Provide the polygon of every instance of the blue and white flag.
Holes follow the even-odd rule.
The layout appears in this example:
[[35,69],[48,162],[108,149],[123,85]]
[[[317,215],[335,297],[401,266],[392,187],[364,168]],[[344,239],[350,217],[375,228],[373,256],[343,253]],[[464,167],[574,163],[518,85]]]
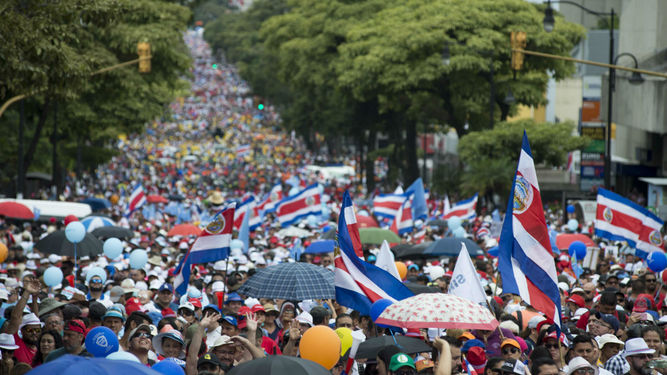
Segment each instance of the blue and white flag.
[[125,216],[128,217],[134,212],[146,203],[146,198],[144,190],[141,184],[137,184],[132,191],[131,195],[130,195],[128,204],[126,208]]
[[418,177],[405,191],[406,194],[413,195],[412,208],[412,217],[414,221],[419,219],[423,220],[428,217],[428,208],[426,200],[426,195],[425,191],[421,177]]

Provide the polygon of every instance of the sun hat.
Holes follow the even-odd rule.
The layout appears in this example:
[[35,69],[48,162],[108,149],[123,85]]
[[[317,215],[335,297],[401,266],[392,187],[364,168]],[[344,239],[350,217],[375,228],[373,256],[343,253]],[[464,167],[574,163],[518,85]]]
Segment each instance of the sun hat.
[[624,347],[625,343],[612,334],[605,334],[596,338],[596,340],[601,350],[606,344],[618,344]]
[[625,344],[625,349],[622,354],[624,358],[631,356],[642,354],[654,354],[656,350],[650,349],[646,343],[643,338],[634,338],[626,341]]
[[44,298],[39,304],[39,316],[42,316],[56,309],[66,305],[65,303],[58,301],[54,298]]
[[412,368],[416,370],[416,367],[412,358],[404,353],[397,353],[391,357],[389,368],[390,371],[394,372],[403,367],[408,367]]
[[162,347],[163,339],[167,338],[175,341],[181,344],[181,352],[178,358],[184,357],[185,353],[185,342],[181,332],[172,329],[166,332],[161,333],[153,337],[152,342],[154,348],[156,353],[162,356],[165,356],[164,352]]
[[5,333],[1,333],[0,336],[0,348],[7,350],[15,350],[19,348],[19,346],[15,344],[15,340],[13,335]]
[[222,336],[218,337],[210,348],[212,349],[217,347],[226,345],[231,344],[233,343],[232,339],[230,336],[224,335],[220,335]]
[[313,318],[311,314],[305,311],[302,311],[295,319],[300,323],[306,324],[312,327],[313,325]]
[[572,359],[571,359],[568,365],[567,375],[571,375],[575,373],[577,370],[587,368],[593,369],[595,371],[595,375],[596,375],[600,372],[596,366],[592,366],[587,360],[582,357],[576,357]]
[[29,325],[40,325],[40,327],[44,327],[44,323],[40,321],[38,317],[33,313],[28,313],[30,314],[27,314],[22,317],[22,321],[19,327],[19,330],[23,328],[24,326]]

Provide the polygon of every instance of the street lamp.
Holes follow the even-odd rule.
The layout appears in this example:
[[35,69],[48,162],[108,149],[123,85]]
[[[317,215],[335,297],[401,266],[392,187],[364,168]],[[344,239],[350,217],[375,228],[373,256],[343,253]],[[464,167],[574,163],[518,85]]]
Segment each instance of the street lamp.
[[[613,7],[609,13],[593,11],[575,2],[564,0],[548,0],[546,4],[545,15],[543,22],[544,29],[547,33],[553,31],[555,24],[555,20],[553,10],[550,3],[563,3],[573,5],[588,13],[601,17],[610,17],[609,30],[609,64],[614,66],[614,31],[615,13]],[[609,70],[610,81],[608,95],[608,110],[607,123],[605,135],[604,179],[604,184],[607,189],[611,189],[611,128],[612,121],[611,117],[612,109],[612,79],[615,73],[615,69],[610,65]]]

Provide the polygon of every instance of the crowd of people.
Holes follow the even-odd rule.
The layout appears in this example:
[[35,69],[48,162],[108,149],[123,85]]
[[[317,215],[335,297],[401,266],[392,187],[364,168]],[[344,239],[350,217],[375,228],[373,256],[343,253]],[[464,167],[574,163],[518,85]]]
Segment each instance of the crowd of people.
[[[72,184],[67,200],[91,196],[108,199],[113,204],[105,213],[135,234],[124,243],[125,255],[112,260],[102,254],[75,259],[41,253],[33,247],[39,239],[65,226],[65,221],[35,222],[0,218],[0,240],[10,249],[0,271],[0,374],[21,374],[66,355],[93,356],[85,338],[95,327],[107,327],[119,341],[118,349],[106,358],[133,361],[156,368],[161,363],[175,363],[185,375],[225,374],[242,363],[269,356],[300,356],[299,341],[309,328],[323,326],[361,331],[367,340],[381,336],[404,335],[421,340],[433,349],[412,352],[396,341],[381,348],[371,358],[356,358],[349,374],[411,374],[558,375],[642,375],[667,371],[665,339],[667,316],[663,273],[654,273],[628,248],[596,252],[597,260],[573,275],[568,252],[555,254],[562,305],[562,323],[558,326],[513,294],[503,294],[492,249],[497,243],[486,229],[494,219],[480,216],[464,225],[470,238],[478,242],[485,255],[475,258],[475,265],[488,297],[488,305],[500,324],[494,331],[454,329],[405,330],[377,326],[371,318],[329,299],[298,301],[249,297],[238,293],[239,288],[260,269],[297,259],[334,271],[334,253],[302,254],[295,250],[319,238],[324,230],[334,230],[342,191],[355,189],[350,181],[330,179],[304,171],[303,166],[319,162],[296,136],[280,131],[278,115],[269,104],[260,110],[233,66],[216,61],[198,29],[185,35],[193,55],[192,94],[173,103],[168,116],[147,126],[146,132],[121,138],[118,143],[119,155],[91,176]],[[268,193],[277,181],[286,188],[320,182],[325,197],[322,216],[297,224],[308,233],[298,237],[280,234],[280,225],[270,216],[251,235],[248,250],[233,248],[228,259],[195,265],[186,294],[180,296],[174,289],[175,267],[196,237],[167,235],[175,224],[190,222],[205,224],[227,200]],[[408,261],[405,283],[432,287],[431,292],[447,292],[456,259],[433,257]],[[147,204],[128,218],[124,216],[132,184],[140,181],[147,195],[164,196],[165,200]],[[64,276],[61,285],[47,288],[43,271],[50,266],[59,266]],[[141,268],[132,268],[127,255],[134,249],[146,249],[149,261]],[[422,224],[427,239],[434,240],[453,235],[445,226],[430,227]],[[332,374],[342,374],[352,353],[347,350],[330,370]],[[365,245],[365,260],[374,263],[378,248]],[[562,231],[562,224],[556,215],[547,215],[553,230]],[[403,242],[417,241],[418,235],[407,235]],[[354,159],[337,161],[354,166]]]

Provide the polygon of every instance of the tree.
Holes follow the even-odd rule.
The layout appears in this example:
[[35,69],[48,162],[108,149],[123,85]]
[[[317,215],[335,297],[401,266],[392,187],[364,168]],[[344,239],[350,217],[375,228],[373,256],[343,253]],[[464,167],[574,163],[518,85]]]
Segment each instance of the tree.
[[464,171],[461,183],[461,189],[466,193],[478,192],[483,195],[492,192],[506,196],[509,192],[521,147],[523,130],[525,130],[529,139],[535,165],[544,165],[550,167],[558,167],[564,164],[568,152],[583,148],[588,142],[587,138],[572,135],[575,125],[571,122],[555,123],[537,123],[532,120],[519,120],[521,121],[497,123],[493,129],[471,132],[460,139],[458,149],[461,160],[467,167]]
[[[0,130],[6,135],[7,145],[0,153],[0,162],[15,168],[19,157],[23,157],[25,169],[42,170],[55,169],[54,182],[58,183],[60,161],[54,166],[44,149],[62,142],[67,151],[75,143],[79,151],[96,157],[82,159],[91,167],[108,159],[113,153],[110,141],[120,133],[139,131],[144,123],[162,114],[166,105],[187,86],[181,78],[186,73],[190,62],[183,36],[190,13],[188,9],[172,2],[156,0],[68,0],[49,2],[11,0],[0,6],[0,34],[4,38],[0,48],[0,78],[0,99],[5,100],[19,94],[38,93],[25,99],[26,117],[26,137],[18,140],[17,129],[19,104],[12,106],[0,120]],[[99,69],[137,58],[136,48],[139,41],[150,41],[152,52],[152,70],[150,74],[139,74],[135,65],[97,75],[90,75]],[[9,182],[16,176],[17,169],[6,167],[0,177],[6,189],[14,185]],[[62,164],[70,167],[73,163],[72,154],[65,152]],[[24,155],[18,155],[18,143],[28,141]],[[51,134],[44,134],[47,124],[54,125]]]

